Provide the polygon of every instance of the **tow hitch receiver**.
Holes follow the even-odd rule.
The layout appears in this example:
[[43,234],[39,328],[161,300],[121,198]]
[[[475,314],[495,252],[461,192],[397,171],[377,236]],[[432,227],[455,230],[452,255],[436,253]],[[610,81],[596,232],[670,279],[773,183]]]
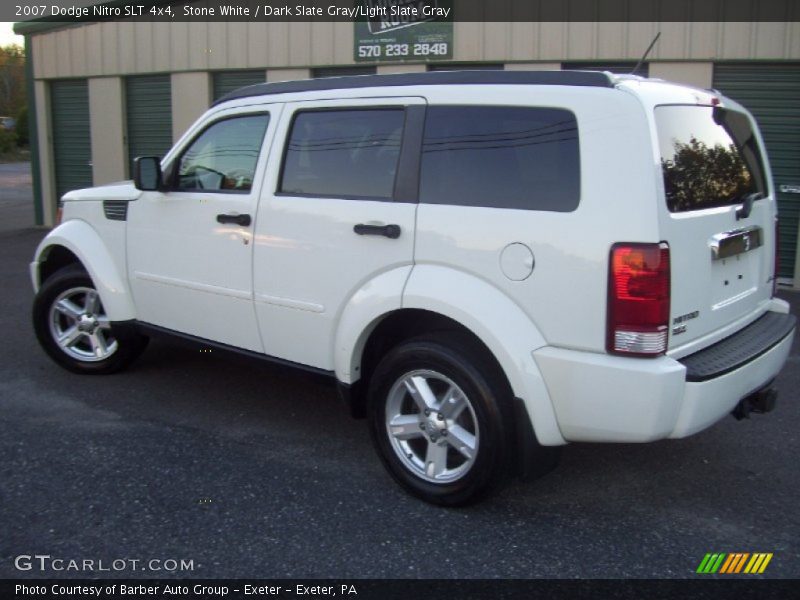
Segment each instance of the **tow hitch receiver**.
[[750,413],[764,414],[772,411],[775,407],[777,396],[777,390],[773,387],[767,386],[761,390],[741,400],[731,413],[738,421],[749,417]]

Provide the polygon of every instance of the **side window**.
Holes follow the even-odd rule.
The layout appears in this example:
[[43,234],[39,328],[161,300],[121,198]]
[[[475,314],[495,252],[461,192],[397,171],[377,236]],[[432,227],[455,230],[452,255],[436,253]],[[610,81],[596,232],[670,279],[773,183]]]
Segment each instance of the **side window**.
[[575,116],[568,110],[551,108],[441,106],[427,108],[420,179],[420,202],[438,204],[568,212],[577,208],[580,196],[580,170],[578,132]]
[[179,160],[176,186],[176,190],[208,191],[231,191],[248,192],[252,187],[256,165],[269,119],[268,113],[229,118],[216,122],[203,131],[191,144]]
[[279,193],[335,197],[388,199],[392,197],[400,150],[404,120],[404,109],[366,109],[362,110],[331,110],[300,112],[294,118],[286,151]]

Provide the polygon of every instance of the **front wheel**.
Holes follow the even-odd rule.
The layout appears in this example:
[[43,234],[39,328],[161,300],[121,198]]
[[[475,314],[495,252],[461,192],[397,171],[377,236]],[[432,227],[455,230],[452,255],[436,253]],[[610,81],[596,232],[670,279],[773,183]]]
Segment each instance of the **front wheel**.
[[371,431],[374,443],[388,471],[408,492],[431,503],[453,506],[474,502],[500,486],[509,474],[512,428],[509,423],[510,393],[507,385],[488,363],[485,356],[475,344],[454,334],[443,333],[406,341],[389,352],[380,363],[371,378],[369,397]]
[[137,357],[145,347],[147,340],[135,330],[112,324],[106,314],[98,293],[91,279],[83,269],[76,265],[62,268],[45,281],[35,299],[33,307],[33,323],[36,335],[43,348],[52,359],[67,370],[80,373],[105,374],[115,372],[125,367]]

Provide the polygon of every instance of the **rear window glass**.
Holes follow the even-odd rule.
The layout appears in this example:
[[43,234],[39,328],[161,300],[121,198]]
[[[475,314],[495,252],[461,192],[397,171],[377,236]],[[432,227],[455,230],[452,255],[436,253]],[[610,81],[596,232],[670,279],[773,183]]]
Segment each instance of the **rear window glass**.
[[567,110],[547,108],[440,106],[427,109],[420,180],[420,201],[424,203],[568,212],[577,208],[580,195],[580,179],[578,129],[575,116]]
[[671,212],[682,212],[738,204],[750,194],[758,194],[756,198],[766,196],[766,190],[763,165],[759,148],[748,119],[744,114],[724,109],[699,106],[659,106],[655,112],[667,204]]
[[367,109],[363,110],[329,110],[298,113],[294,120],[286,152],[280,188],[282,193],[331,197],[388,199],[392,197],[404,123],[404,109]]

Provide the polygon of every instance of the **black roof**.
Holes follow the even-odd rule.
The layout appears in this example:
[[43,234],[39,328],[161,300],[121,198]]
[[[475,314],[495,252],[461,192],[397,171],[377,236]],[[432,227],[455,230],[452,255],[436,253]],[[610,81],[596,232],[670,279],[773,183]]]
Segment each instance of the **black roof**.
[[463,84],[560,85],[568,86],[613,87],[613,83],[606,73],[594,71],[472,71],[445,71],[399,74],[348,76],[256,84],[234,90],[216,101],[214,105],[234,99],[263,95],[302,92],[389,86],[444,85]]

